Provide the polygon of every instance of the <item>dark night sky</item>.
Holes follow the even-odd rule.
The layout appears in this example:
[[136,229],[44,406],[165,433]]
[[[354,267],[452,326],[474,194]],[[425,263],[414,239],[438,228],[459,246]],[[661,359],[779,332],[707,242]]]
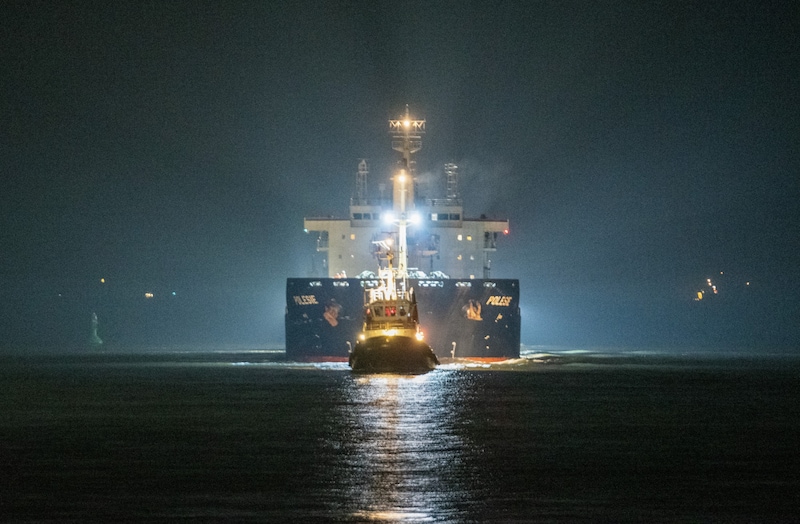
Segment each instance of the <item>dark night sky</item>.
[[[91,303],[99,279],[132,293],[179,290],[186,310],[206,319],[225,308],[227,327],[207,327],[210,341],[257,343],[282,340],[284,280],[289,276],[306,276],[312,247],[302,229],[303,215],[346,214],[359,157],[370,159],[372,184],[386,177],[393,158],[385,123],[407,105],[429,125],[418,163],[422,173],[437,171],[446,160],[459,163],[467,216],[487,215],[511,219],[512,228],[493,261],[493,276],[521,279],[525,344],[800,347],[800,192],[799,181],[800,7],[794,2],[699,1],[695,2],[459,2],[5,2],[0,9],[1,112],[0,267],[5,323],[0,336],[33,341],[37,314],[46,315],[57,292],[82,294]],[[723,293],[714,305],[691,301],[708,276],[716,278]]]

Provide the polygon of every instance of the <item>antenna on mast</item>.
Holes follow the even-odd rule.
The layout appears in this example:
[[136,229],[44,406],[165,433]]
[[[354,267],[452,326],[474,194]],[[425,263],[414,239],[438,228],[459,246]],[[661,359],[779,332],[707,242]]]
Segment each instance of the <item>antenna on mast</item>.
[[403,166],[410,171],[412,176],[414,175],[413,164],[411,155],[419,151],[422,147],[421,135],[425,133],[426,120],[416,120],[411,117],[408,104],[406,105],[405,114],[401,119],[395,120],[389,120],[389,130],[392,137],[392,148],[397,151],[403,153],[402,162]]

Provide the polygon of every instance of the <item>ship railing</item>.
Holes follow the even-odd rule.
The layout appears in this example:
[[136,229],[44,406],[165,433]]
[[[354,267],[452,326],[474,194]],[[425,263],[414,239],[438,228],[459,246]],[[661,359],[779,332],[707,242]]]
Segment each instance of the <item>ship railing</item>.
[[368,328],[371,330],[401,329],[413,328],[414,323],[409,319],[395,319],[397,320],[385,321],[376,321],[374,320],[368,323]]
[[388,198],[360,198],[354,197],[350,199],[350,206],[366,207],[387,208],[391,208],[392,200]]
[[462,199],[458,198],[433,198],[425,200],[426,204],[431,207],[462,207],[463,203]]
[[404,299],[401,295],[402,292],[385,288],[386,287],[379,287],[377,288],[369,289],[369,303],[388,301],[395,301],[399,299],[397,298]]

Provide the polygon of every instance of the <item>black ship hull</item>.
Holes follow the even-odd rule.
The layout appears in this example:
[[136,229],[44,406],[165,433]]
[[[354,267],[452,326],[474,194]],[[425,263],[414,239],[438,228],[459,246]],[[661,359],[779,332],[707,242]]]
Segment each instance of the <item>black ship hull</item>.
[[[448,357],[499,360],[519,357],[520,341],[519,280],[514,279],[412,279],[409,283],[414,290],[418,304],[419,320],[427,342],[438,358]],[[287,305],[285,321],[287,357],[292,360],[348,360],[363,324],[364,286],[371,286],[371,281],[353,278],[342,279],[326,278],[289,278],[287,282],[286,300]]]

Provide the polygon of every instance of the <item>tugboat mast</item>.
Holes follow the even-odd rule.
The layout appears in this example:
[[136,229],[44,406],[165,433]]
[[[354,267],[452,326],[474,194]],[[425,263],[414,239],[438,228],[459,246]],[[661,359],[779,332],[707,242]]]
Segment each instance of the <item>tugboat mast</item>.
[[412,154],[418,152],[422,147],[421,135],[425,133],[425,120],[416,120],[411,117],[407,104],[403,119],[389,120],[389,131],[393,138],[391,148],[402,153],[402,158],[398,172],[392,177],[393,185],[393,209],[398,225],[398,236],[397,269],[399,278],[405,280],[408,274],[407,269],[408,254],[407,249],[407,229],[409,222],[409,215],[415,208],[414,187],[414,180],[415,172]]

